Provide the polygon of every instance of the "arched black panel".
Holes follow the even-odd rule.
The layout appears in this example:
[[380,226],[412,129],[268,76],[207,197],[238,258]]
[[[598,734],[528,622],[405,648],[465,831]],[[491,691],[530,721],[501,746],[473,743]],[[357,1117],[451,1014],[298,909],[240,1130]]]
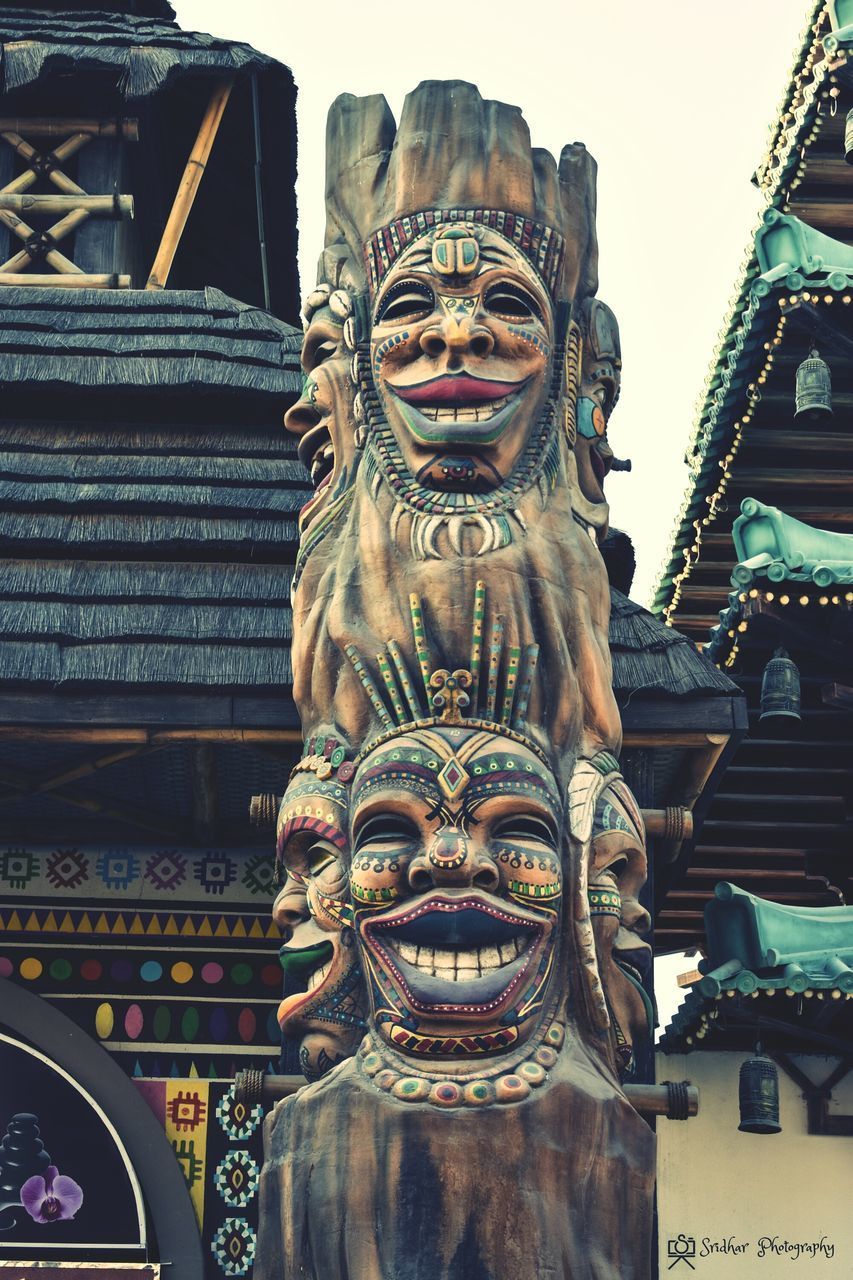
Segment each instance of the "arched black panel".
[[201,1243],[194,1211],[182,1174],[165,1134],[132,1083],[102,1048],[48,1002],[0,978],[0,1029],[29,1043],[69,1075],[90,1095],[116,1131],[141,1186],[162,1265],[168,1263],[168,1280],[203,1280],[203,1263]]

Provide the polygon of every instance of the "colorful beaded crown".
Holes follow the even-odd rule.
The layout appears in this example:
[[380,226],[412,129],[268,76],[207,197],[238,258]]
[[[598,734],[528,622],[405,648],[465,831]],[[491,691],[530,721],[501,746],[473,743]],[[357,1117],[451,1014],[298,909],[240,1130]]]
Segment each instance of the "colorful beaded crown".
[[346,653],[382,726],[380,733],[363,745],[354,765],[381,743],[415,729],[440,725],[461,725],[490,730],[528,747],[545,764],[549,763],[543,751],[522,732],[539,654],[538,644],[505,647],[503,618],[493,618],[485,653],[484,640],[487,589],[483,581],[476,582],[469,666],[451,671],[434,666],[426,634],[421,599],[414,593],[409,598],[412,629],[421,683],[413,681],[398,642],[390,639],[375,659],[379,680],[374,679],[354,645],[346,645]]

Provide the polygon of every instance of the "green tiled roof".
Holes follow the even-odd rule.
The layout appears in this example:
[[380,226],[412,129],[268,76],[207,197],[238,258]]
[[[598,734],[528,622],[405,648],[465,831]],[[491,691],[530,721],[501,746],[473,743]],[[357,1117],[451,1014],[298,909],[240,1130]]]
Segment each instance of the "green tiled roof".
[[720,623],[711,630],[704,652],[712,662],[719,662],[728,645],[730,633],[745,616],[743,593],[758,580],[766,579],[770,584],[789,583],[813,584],[820,588],[853,585],[853,535],[815,529],[773,507],[747,496],[741,503],[741,514],[734,523],[732,535],[738,560],[733,569],[727,607],[720,611]]
[[804,995],[839,1000],[853,997],[853,906],[814,908],[795,907],[763,900],[726,881],[716,885],[715,898],[706,907],[704,916],[709,955],[700,965],[701,974],[666,1028],[660,1046],[666,1052],[680,1052],[702,1040],[716,1016],[715,1005],[725,997],[746,997],[778,993],[790,998]]

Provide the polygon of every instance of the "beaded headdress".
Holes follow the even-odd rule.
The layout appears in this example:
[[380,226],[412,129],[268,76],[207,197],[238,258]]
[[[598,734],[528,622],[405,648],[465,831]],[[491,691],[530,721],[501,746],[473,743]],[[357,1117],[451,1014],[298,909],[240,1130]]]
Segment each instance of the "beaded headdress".
[[421,599],[415,594],[409,595],[410,612],[420,683],[413,681],[398,642],[390,639],[375,659],[379,682],[371,675],[363,659],[351,643],[345,651],[383,728],[361,748],[356,763],[382,742],[412,730],[441,725],[458,725],[489,730],[525,745],[546,765],[545,753],[522,733],[539,654],[539,645],[505,647],[502,617],[493,618],[487,640],[484,636],[486,605],[486,587],[483,581],[476,582],[469,666],[451,670],[434,665],[426,634]]
[[518,108],[482,98],[476,86],[460,81],[424,81],[407,96],[397,125],[383,96],[339,95],[329,111],[326,139],[327,246],[346,244],[353,269],[363,263],[364,285],[374,292],[392,263],[410,242],[438,224],[461,221],[493,227],[516,245],[538,271],[555,301],[593,295],[597,286],[595,162],[580,142],[565,146],[557,163],[548,151],[532,147],[529,130]]

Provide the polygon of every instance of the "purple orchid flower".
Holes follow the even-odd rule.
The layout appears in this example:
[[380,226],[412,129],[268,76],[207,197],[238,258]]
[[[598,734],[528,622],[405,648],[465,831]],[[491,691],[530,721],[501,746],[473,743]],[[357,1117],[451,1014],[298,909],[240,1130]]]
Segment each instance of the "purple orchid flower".
[[73,1219],[83,1200],[83,1190],[72,1178],[59,1174],[56,1166],[50,1165],[46,1170],[44,1176],[34,1175],[24,1182],[20,1191],[21,1203],[31,1217],[37,1222],[46,1223]]

